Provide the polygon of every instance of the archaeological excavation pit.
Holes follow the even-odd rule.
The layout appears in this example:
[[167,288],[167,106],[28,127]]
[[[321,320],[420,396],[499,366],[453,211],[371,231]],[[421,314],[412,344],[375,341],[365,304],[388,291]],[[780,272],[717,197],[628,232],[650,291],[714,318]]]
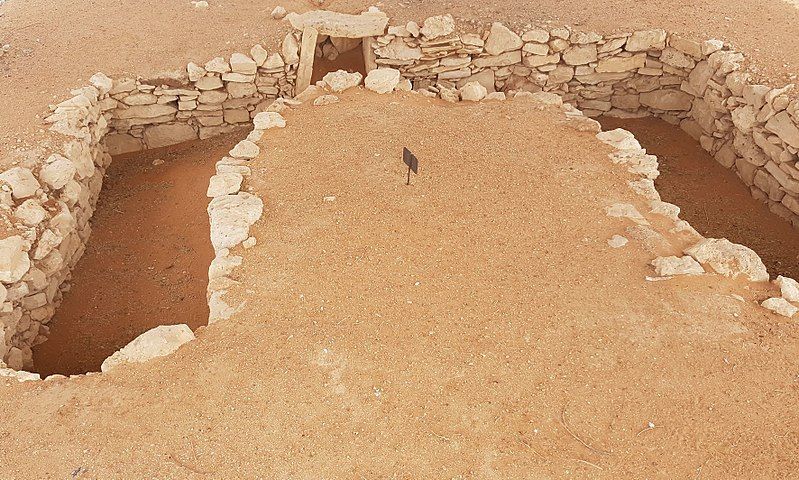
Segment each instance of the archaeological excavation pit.
[[[452,16],[433,17],[420,24],[389,25],[389,17],[377,11],[348,15],[317,11],[287,16],[293,28],[271,52],[259,44],[248,52],[189,63],[184,71],[145,77],[92,77],[91,86],[55,107],[46,120],[62,147],[43,158],[2,173],[12,190],[7,199],[27,230],[5,239],[9,252],[3,361],[12,369],[67,374],[95,371],[103,360],[152,327],[185,324],[190,329],[232,316],[239,308],[222,300],[231,282],[226,273],[242,260],[229,250],[255,238],[241,237],[240,222],[248,227],[259,218],[263,200],[245,189],[249,160],[258,157],[260,134],[285,123],[278,113],[308,101],[320,106],[340,101],[335,95],[364,82],[366,89],[383,94],[399,90],[451,102],[508,101],[517,96],[557,106],[590,131],[596,126],[585,117],[601,118],[608,129],[621,126],[640,133],[640,142],[663,159],[664,177],[658,180],[657,158],[639,155],[634,138],[622,143],[639,164],[627,168],[645,177],[629,185],[652,202],[669,201],[685,210],[679,233],[724,237],[754,248],[766,261],[772,275],[797,276],[796,258],[783,247],[798,240],[790,224],[799,225],[798,111],[789,87],[773,88],[752,83],[742,67],[744,56],[718,40],[687,39],[656,28],[609,36],[562,27],[516,32],[497,22],[483,35],[457,32]],[[236,143],[224,134],[254,128],[247,140]],[[113,215],[126,209],[138,205],[139,221]],[[653,209],[676,220],[676,210],[658,203]],[[211,250],[204,225],[209,196]],[[108,165],[112,188],[99,195]],[[745,192],[757,200],[723,201],[719,198],[741,198]],[[653,117],[675,127],[669,128],[638,117]],[[188,145],[164,152],[157,149],[184,142]],[[613,162],[624,165],[628,154],[618,154]],[[97,228],[90,241],[92,215]],[[106,268],[118,260],[121,270]]]

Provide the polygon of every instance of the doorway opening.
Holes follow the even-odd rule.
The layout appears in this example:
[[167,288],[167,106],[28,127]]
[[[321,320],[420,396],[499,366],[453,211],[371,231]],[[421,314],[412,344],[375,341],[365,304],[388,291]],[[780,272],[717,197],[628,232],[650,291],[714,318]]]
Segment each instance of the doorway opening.
[[315,53],[315,57],[311,79],[312,84],[322,79],[327,73],[339,70],[344,70],[350,72],[359,72],[365,77],[367,73],[365,58],[364,59],[362,38],[352,38],[320,36]]

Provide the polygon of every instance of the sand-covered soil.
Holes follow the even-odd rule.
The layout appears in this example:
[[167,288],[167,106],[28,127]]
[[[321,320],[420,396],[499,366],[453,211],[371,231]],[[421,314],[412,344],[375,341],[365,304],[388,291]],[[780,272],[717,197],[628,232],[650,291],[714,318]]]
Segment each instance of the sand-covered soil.
[[[40,383],[0,383],[1,475],[5,478],[444,478],[787,478],[799,468],[794,454],[799,423],[796,389],[797,328],[755,305],[768,292],[717,277],[647,282],[652,254],[635,241],[618,250],[605,241],[629,224],[604,215],[605,204],[638,200],[625,184],[631,175],[612,165],[593,136],[558,122],[554,113],[532,111],[524,101],[455,106],[421,97],[345,94],[339,104],[287,113],[288,128],[269,131],[247,184],[265,200],[265,214],[252,230],[258,241],[234,275],[242,284],[231,291],[229,300],[246,299],[246,306],[229,320],[198,330],[198,339],[169,357],[99,375]],[[421,159],[420,175],[407,187],[399,152],[406,145]]]

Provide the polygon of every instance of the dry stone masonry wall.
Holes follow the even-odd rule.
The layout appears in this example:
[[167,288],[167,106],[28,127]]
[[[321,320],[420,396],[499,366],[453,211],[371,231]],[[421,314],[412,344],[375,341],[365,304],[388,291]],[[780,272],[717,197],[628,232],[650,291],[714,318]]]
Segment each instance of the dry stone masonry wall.
[[[229,317],[235,309],[221,299],[231,284],[228,274],[242,259],[229,253],[234,244],[254,245],[248,227],[261,215],[262,203],[256,196],[240,190],[250,170],[245,163],[259,153],[255,143],[266,130],[285,125],[278,111],[308,99],[321,106],[338,101],[333,94],[362,83],[379,94],[406,89],[452,101],[502,100],[508,96],[535,94],[542,103],[574,105],[589,117],[604,115],[627,117],[653,115],[680,126],[726,167],[734,170],[756,198],[768,204],[773,212],[799,227],[799,102],[791,96],[793,84],[780,89],[752,83],[743,65],[744,56],[718,40],[697,41],[655,29],[607,35],[561,27],[512,30],[496,22],[486,32],[459,32],[451,15],[430,17],[419,24],[390,25],[387,16],[373,8],[359,16],[317,11],[285,16],[295,29],[284,37],[277,52],[256,44],[249,52],[214,58],[203,64],[189,63],[185,70],[146,78],[110,78],[100,73],[90,78],[90,85],[73,91],[70,99],[53,106],[46,118],[49,134],[37,149],[16,153],[0,176],[0,207],[5,229],[0,245],[0,359],[12,369],[31,368],[31,347],[47,339],[49,323],[92,231],[89,223],[112,155],[210,137],[255,123],[250,136],[220,161],[208,189],[212,239],[216,253],[209,285],[210,322]],[[361,41],[368,76],[335,71],[308,89],[314,57],[335,57],[337,45],[351,45]],[[696,272],[711,260],[699,258],[708,252],[728,260],[742,251],[714,242],[680,257],[665,256],[653,263],[658,273]],[[653,196],[657,164],[655,157],[625,153],[615,160],[644,175],[632,188]],[[792,280],[779,279],[782,295],[763,305],[784,314],[792,313]],[[585,119],[579,111],[564,107],[567,117]],[[188,338],[184,331],[174,338]]]

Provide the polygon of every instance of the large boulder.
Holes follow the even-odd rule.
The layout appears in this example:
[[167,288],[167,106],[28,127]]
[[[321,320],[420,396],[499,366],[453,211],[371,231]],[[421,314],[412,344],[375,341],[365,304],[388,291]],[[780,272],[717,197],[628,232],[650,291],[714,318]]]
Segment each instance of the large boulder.
[[182,345],[194,339],[194,335],[190,328],[184,324],[177,325],[163,325],[152,329],[140,335],[127,345],[103,361],[101,371],[106,372],[123,363],[142,363],[154,358],[166,356],[174,352]]
[[719,239],[707,238],[686,250],[686,254],[690,255],[702,264],[708,265],[716,272],[722,275],[734,278],[742,275],[753,282],[763,282],[769,280],[769,275],[765,266],[757,253],[745,246],[733,243],[726,239]]
[[366,88],[381,94],[392,92],[400,82],[401,78],[400,71],[392,68],[378,68],[369,72],[366,78],[365,83]]

